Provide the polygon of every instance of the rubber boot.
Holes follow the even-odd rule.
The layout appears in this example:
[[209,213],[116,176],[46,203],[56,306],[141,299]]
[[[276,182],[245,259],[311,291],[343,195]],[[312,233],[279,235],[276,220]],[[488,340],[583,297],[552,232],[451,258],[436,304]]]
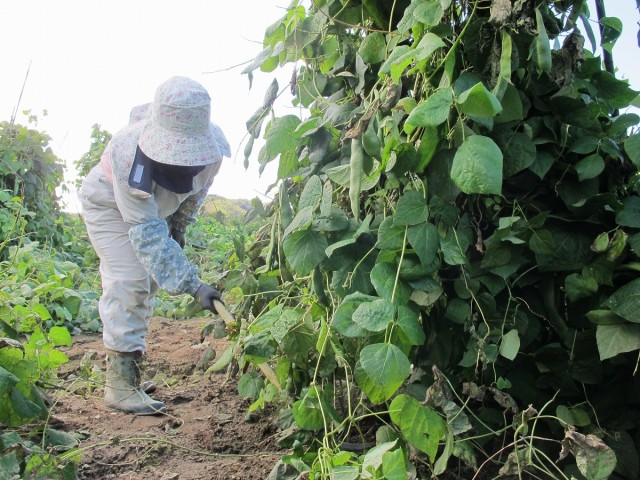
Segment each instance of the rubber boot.
[[150,398],[140,387],[140,363],[142,359],[142,352],[118,352],[107,349],[107,364],[105,394],[105,405],[109,408],[136,415],[152,415],[162,413],[167,409],[164,403]]

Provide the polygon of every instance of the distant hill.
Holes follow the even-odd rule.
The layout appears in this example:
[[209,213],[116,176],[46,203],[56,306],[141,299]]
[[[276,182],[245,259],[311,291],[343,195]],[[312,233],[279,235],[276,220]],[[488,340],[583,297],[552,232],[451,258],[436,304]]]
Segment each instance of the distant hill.
[[214,216],[222,223],[238,221],[242,222],[244,219],[246,214],[252,207],[250,200],[242,199],[227,199],[217,195],[208,195],[202,208],[201,214]]

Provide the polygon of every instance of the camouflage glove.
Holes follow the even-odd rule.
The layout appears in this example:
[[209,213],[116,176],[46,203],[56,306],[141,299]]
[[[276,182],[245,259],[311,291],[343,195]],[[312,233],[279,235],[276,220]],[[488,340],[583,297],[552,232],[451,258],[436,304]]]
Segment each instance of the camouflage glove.
[[186,242],[186,236],[184,231],[179,230],[175,228],[171,228],[170,233],[170,237],[178,243],[182,249],[184,249]]
[[203,283],[198,289],[195,294],[194,297],[203,309],[207,309],[211,311],[216,314],[218,313],[214,305],[214,300],[221,301],[221,296],[220,292],[210,285]]

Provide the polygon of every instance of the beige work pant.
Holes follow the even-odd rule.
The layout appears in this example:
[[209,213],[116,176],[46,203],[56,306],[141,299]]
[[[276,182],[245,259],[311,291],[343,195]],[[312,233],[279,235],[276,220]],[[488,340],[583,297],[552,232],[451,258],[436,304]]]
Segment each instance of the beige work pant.
[[112,185],[104,178],[100,165],[91,171],[85,179],[78,195],[82,205],[84,220],[90,240],[100,259],[100,272],[102,284],[102,294],[99,301],[99,311],[103,326],[103,339],[105,348],[119,352],[145,351],[146,345],[146,338],[153,307],[153,300],[158,287],[139,261],[132,247],[128,233],[130,226],[124,222],[116,204]]

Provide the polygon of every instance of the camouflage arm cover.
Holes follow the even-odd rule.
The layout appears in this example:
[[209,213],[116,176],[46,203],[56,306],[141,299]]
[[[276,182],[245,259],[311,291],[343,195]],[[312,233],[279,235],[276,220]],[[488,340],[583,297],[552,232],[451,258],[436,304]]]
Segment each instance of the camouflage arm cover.
[[129,236],[134,250],[142,265],[162,289],[173,295],[184,293],[194,295],[197,289],[201,286],[202,282],[197,275],[197,267],[191,265],[179,245],[169,235],[167,223],[159,218],[150,221],[132,226],[129,231]]
[[195,222],[196,215],[204,202],[209,187],[206,188],[189,197],[184,201],[183,201],[178,209],[167,221],[171,227],[180,231],[185,232],[188,226],[189,225]]

